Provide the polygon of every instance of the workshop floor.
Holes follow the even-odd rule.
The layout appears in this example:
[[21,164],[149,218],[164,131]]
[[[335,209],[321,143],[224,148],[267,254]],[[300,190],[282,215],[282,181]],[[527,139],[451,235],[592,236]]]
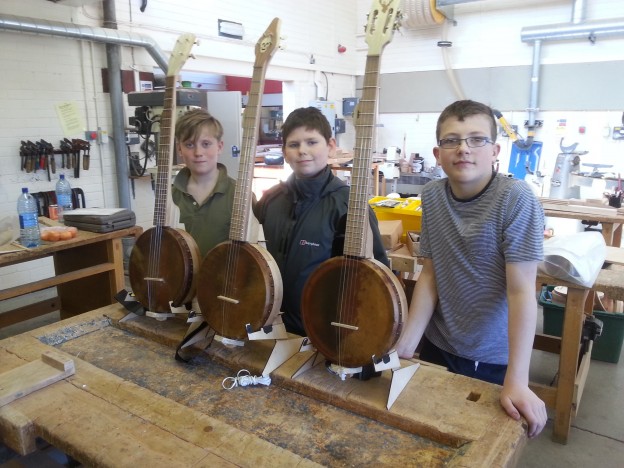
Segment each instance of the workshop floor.
[[[624,386],[624,356],[621,356],[618,364],[609,363],[593,360],[590,369],[578,414],[572,423],[568,445],[563,445],[552,442],[550,436],[552,432],[552,411],[546,428],[537,439],[529,441],[520,459],[518,466],[522,468],[542,467],[557,468],[600,466],[602,468],[620,468],[624,466],[624,399],[622,393]],[[79,465],[42,441],[41,450],[26,457],[21,457],[0,443],[0,468],[75,467]],[[531,365],[531,380],[540,383],[549,384],[557,373],[557,360],[554,355],[534,350]],[[53,313],[23,323],[0,329],[0,339],[27,331],[58,320],[58,313]],[[541,313],[539,313],[538,330],[542,330]]]

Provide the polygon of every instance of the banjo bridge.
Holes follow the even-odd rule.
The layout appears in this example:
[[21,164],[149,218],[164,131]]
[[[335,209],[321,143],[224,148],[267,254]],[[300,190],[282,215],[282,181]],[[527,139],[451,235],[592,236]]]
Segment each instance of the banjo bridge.
[[231,298],[224,296],[218,295],[217,298],[218,299],[223,301],[226,302],[234,304],[239,304],[239,300]]
[[335,322],[331,322],[331,325],[334,326],[348,329],[357,331],[358,329],[359,331],[359,327],[351,325]]

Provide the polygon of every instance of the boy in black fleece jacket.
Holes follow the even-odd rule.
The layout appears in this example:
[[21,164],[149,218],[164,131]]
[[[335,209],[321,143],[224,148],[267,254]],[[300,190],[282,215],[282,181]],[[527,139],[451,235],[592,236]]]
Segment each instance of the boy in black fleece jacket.
[[[349,187],[332,173],[327,160],[336,153],[336,142],[332,135],[331,128],[326,118],[316,107],[298,108],[290,114],[282,126],[284,160],[292,167],[293,173],[288,179],[267,191],[253,209],[263,227],[267,248],[279,266],[283,281],[284,295],[282,305],[283,318],[287,331],[306,337],[301,315],[300,306],[303,287],[312,271],[323,262],[333,256],[342,255],[342,245],[340,240],[344,235],[344,225],[348,207]],[[373,237],[373,254],[376,259],[388,265],[388,260],[382,243],[377,221],[372,210],[368,210]]]

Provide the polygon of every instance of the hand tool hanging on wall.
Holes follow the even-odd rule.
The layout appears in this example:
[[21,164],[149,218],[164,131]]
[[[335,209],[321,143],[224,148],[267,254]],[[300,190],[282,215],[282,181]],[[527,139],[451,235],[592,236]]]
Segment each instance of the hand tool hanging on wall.
[[62,157],[62,168],[71,168],[71,162],[72,146],[71,141],[66,138],[60,141],[60,146]]
[[37,152],[38,152],[35,144],[29,140],[26,142],[28,143],[29,151],[29,157],[28,166],[27,172],[34,172],[37,168]]
[[25,143],[22,139],[19,152],[20,158],[20,170],[25,170],[26,162],[25,144]]
[[44,155],[44,161],[48,175],[48,180],[50,180],[50,170],[52,173],[56,173],[56,166],[54,156],[54,149],[52,144],[42,139],[37,144],[40,148]]
[[74,169],[74,176],[78,179],[80,170],[80,160],[82,152],[83,168],[88,171],[90,165],[90,152],[91,144],[87,141],[79,139],[70,140],[65,137],[60,143],[60,148],[56,150],[52,144],[42,139],[37,142],[33,142],[29,140],[21,141],[19,152],[20,158],[20,169],[29,173],[40,169],[46,170],[48,179],[51,182],[51,173],[56,173],[56,165],[55,154],[61,154],[61,169]]
[[75,140],[70,140],[66,138],[61,142],[61,148],[64,152],[65,164],[65,169],[71,169],[75,167],[75,163],[76,157],[75,152],[77,151],[73,142]]
[[31,149],[28,141],[21,140],[20,152],[21,170],[25,170],[26,172],[30,172],[29,167],[30,160],[31,154],[30,155]]
[[91,146],[89,142],[86,142],[86,148],[84,148],[83,159],[83,169],[85,170],[89,170],[90,164],[90,146]]
[[81,151],[79,140],[75,139],[72,139],[72,164],[74,171],[74,177],[79,179],[80,169],[80,149]]
[[49,164],[47,152],[47,149],[42,140],[36,143],[37,147],[38,153],[39,168],[46,170],[47,174],[48,181],[51,181],[51,177]]
[[89,166],[90,150],[90,143],[87,141],[79,139],[73,139],[72,143],[74,158],[74,175],[77,179],[79,177],[80,167],[80,154],[83,150],[83,159],[84,170],[88,170]]
[[35,144],[32,141],[28,140],[25,142],[22,141],[22,145],[24,149],[25,159],[25,170],[29,173],[34,171],[36,167],[35,161],[37,157],[38,150]]

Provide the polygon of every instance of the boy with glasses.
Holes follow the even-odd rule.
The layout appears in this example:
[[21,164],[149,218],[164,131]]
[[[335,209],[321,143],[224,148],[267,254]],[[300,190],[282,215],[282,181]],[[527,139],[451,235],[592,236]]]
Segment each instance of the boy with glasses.
[[400,357],[411,358],[422,337],[420,359],[442,365],[454,372],[502,385],[500,400],[503,408],[514,420],[524,416],[528,424],[528,437],[535,437],[542,431],[547,419],[545,405],[528,387],[529,364],[536,324],[537,306],[535,296],[535,281],[538,262],[542,260],[544,217],[540,203],[525,182],[497,174],[493,169],[501,147],[496,142],[497,128],[492,108],[478,102],[463,100],[449,105],[439,117],[436,129],[437,146],[433,149],[434,157],[449,178],[433,181],[426,185],[422,194],[423,217],[420,247],[424,265],[413,294],[407,320],[397,346]]

